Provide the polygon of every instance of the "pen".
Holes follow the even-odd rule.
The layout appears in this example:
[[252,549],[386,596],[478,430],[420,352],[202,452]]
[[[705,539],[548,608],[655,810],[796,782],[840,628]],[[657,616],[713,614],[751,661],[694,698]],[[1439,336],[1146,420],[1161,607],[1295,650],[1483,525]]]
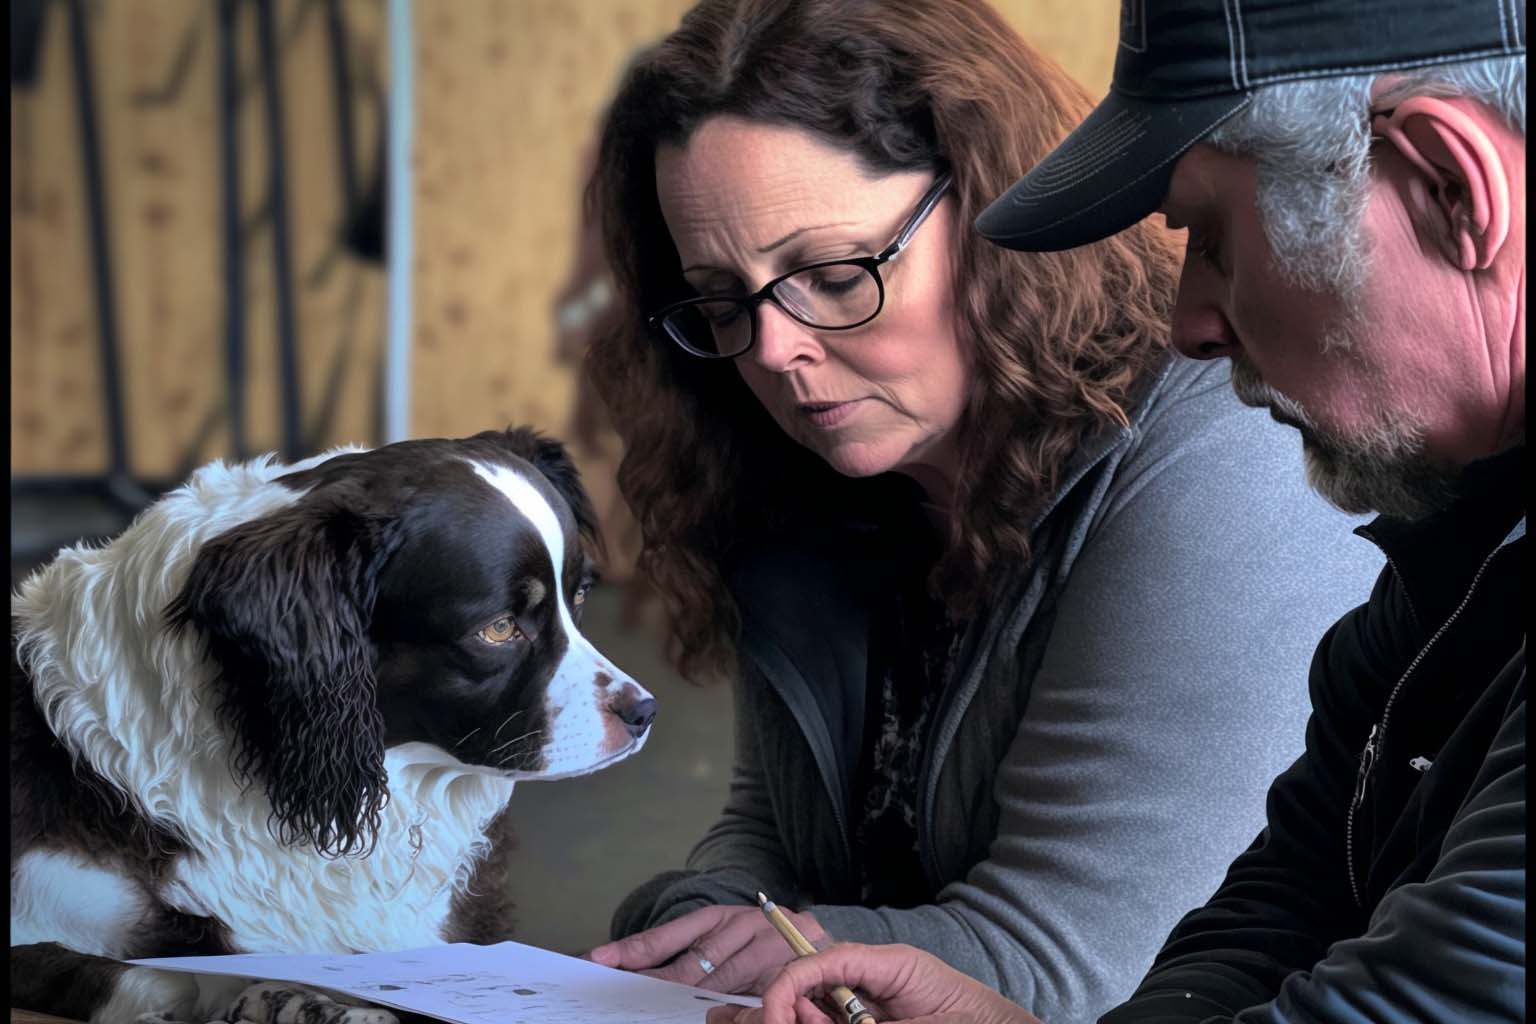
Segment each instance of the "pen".
[[[797,957],[813,955],[816,949],[774,903],[760,890],[756,895],[761,908],[768,920],[787,942]],[[873,1014],[863,1005],[858,996],[845,986],[838,985],[831,989],[830,996],[840,1010],[848,1024],[876,1024]]]

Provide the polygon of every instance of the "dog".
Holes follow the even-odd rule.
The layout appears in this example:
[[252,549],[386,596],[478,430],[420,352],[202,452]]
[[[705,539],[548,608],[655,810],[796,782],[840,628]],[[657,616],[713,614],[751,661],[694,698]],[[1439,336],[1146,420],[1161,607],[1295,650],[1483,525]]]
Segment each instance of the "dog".
[[[561,445],[528,429],[331,451],[288,467],[271,455],[234,466],[215,461],[148,508],[114,541],[65,549],[13,593],[11,772],[12,1005],[118,1024],[148,1013],[201,1022],[226,1011],[238,990],[226,979],[149,970],[120,963],[135,958],[241,952],[361,952],[510,938],[513,925],[506,876],[512,839],[507,805],[518,779],[557,779],[593,772],[638,752],[649,736],[657,701],[578,632],[597,536],[592,508]],[[378,1021],[358,1010],[335,1020]]]

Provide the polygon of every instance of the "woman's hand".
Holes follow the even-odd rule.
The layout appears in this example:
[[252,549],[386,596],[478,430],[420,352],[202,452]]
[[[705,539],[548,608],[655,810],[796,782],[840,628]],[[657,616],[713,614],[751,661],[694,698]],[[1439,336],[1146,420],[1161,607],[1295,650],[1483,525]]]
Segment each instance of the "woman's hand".
[[789,963],[764,991],[762,1008],[718,1007],[709,1010],[706,1024],[843,1024],[840,1018],[813,1002],[838,984],[853,989],[880,1024],[1041,1024],[1032,1014],[926,952],[904,945],[868,946],[856,944],[836,944],[818,954]]
[[[791,949],[756,906],[713,906],[694,911],[665,924],[592,949],[587,955],[593,962],[692,986],[728,993],[760,993],[781,967],[794,958]],[[784,911],[809,942],[819,948],[829,943],[829,937],[810,914]],[[706,972],[704,961],[714,967]]]

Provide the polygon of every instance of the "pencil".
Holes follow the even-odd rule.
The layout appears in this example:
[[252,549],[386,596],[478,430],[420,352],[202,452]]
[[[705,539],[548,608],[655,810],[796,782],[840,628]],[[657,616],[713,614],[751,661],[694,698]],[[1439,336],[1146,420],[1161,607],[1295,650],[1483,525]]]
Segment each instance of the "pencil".
[[[813,955],[816,949],[774,903],[760,890],[756,895],[761,909],[772,925],[786,941],[798,958]],[[873,1014],[864,1006],[857,995],[845,986],[834,986],[830,992],[830,996],[844,1017],[847,1024],[876,1024]]]

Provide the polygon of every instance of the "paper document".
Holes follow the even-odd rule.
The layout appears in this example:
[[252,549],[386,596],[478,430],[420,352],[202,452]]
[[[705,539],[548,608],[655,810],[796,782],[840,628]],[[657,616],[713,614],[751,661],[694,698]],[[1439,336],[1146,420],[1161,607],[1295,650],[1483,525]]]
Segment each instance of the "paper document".
[[407,1010],[457,1024],[699,1024],[710,1007],[725,1003],[748,1006],[761,1005],[755,997],[724,995],[596,965],[588,961],[513,942],[487,946],[456,944],[397,952],[344,955],[297,955],[263,954],[145,959],[131,962],[153,968],[294,982],[334,990],[391,1008]]

